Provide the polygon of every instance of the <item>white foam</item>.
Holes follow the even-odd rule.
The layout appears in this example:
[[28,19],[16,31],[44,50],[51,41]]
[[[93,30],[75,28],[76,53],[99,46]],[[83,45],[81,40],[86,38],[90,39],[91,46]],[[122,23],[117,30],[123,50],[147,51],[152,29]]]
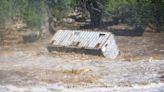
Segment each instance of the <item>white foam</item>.
[[132,87],[121,87],[105,88],[97,88],[99,87],[91,88],[71,88],[73,89],[69,88],[65,88],[61,86],[53,85],[32,86],[18,87],[19,86],[10,85],[4,86],[0,86],[0,92],[158,92],[160,89],[160,92],[164,92],[164,83],[159,83],[157,84],[153,83],[148,85],[143,86],[139,85],[135,85]]

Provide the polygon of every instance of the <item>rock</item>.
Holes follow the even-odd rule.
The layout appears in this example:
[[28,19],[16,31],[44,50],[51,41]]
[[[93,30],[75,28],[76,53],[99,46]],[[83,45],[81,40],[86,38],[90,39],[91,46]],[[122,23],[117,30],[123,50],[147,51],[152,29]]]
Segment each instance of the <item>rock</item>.
[[65,18],[64,17],[63,22],[70,23],[74,23],[76,21],[74,19],[70,18]]

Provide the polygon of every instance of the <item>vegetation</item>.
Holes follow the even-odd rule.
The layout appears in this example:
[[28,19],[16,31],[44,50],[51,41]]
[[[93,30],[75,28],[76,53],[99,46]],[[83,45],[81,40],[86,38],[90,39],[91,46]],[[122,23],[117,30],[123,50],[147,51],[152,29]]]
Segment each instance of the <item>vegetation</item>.
[[28,27],[35,28],[40,28],[43,18],[44,15],[46,11],[45,10],[45,4],[44,0],[0,0],[0,25],[2,26],[6,26],[7,24],[11,24],[16,22],[20,20],[24,21],[28,26]]
[[107,14],[110,16],[115,16],[125,18],[125,22],[131,25],[145,27],[148,23],[152,23],[156,24],[158,32],[159,30],[160,32],[164,23],[164,12],[163,14],[164,8],[164,0],[102,0],[79,0],[80,3],[80,1],[82,2],[82,6],[81,7],[89,11],[91,20],[91,23],[95,25],[95,23],[96,23],[100,24],[101,20],[103,14]]
[[0,0],[0,26],[3,26],[12,23],[19,20],[23,20],[29,27],[36,28],[34,27],[39,28],[41,27],[44,15],[48,12],[49,16],[50,17],[54,17],[58,20],[62,20],[62,18],[67,17],[69,13],[76,10],[77,9],[84,13],[88,13],[90,17],[92,26],[93,25],[100,25],[104,16],[111,16],[122,17],[125,19],[125,23],[135,26],[140,26],[144,27],[148,25],[148,23],[156,24],[158,32],[159,30],[160,32],[162,28],[164,23],[164,12],[163,14],[164,8],[164,0],[102,0],[53,0]]

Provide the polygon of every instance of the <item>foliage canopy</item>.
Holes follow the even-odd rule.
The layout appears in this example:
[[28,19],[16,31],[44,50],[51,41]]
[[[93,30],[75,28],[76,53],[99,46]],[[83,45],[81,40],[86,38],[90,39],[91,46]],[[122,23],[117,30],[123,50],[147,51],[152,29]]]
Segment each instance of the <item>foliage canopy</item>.
[[95,25],[99,25],[104,15],[122,17],[124,17],[126,23],[137,26],[144,26],[148,24],[149,23],[155,23],[159,29],[160,30],[161,30],[164,23],[164,12],[163,14],[164,8],[164,0],[0,0],[0,25],[5,24],[16,21],[19,19],[25,21],[29,27],[35,27],[39,28],[41,26],[43,19],[44,15],[48,12],[50,16],[51,15],[55,17],[59,20],[60,20],[64,17],[65,17],[72,11],[73,11],[78,8],[80,10],[85,13],[88,12],[89,15],[91,20],[91,24]]

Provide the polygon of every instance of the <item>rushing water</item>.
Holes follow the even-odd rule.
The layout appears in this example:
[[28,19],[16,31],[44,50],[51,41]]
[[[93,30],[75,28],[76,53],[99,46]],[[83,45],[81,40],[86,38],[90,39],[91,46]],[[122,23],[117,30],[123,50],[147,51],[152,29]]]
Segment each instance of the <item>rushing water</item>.
[[71,89],[62,87],[55,85],[40,86],[30,87],[19,87],[10,85],[4,86],[0,86],[0,92],[164,92],[164,84],[160,83],[158,84],[150,84],[146,86],[137,86],[137,85],[133,87],[122,87],[106,88],[101,88],[97,87],[93,88],[80,88],[78,89],[76,88],[72,89],[74,88]]
[[[120,61],[102,60],[98,59],[85,61],[79,60],[68,60],[60,58],[56,58],[45,54],[46,55],[36,55],[36,54],[32,52],[28,53],[21,52],[17,51],[19,52],[12,54],[14,53],[6,54],[4,53],[0,55],[0,88],[0,92],[164,92],[164,61],[162,60],[144,60],[136,62]],[[75,87],[70,87],[63,85],[65,84],[53,83],[40,83],[43,82],[39,80],[40,75],[35,74],[37,79],[38,77],[38,81],[35,82],[35,85],[28,84],[26,80],[35,81],[32,79],[28,78],[26,79],[27,76],[23,74],[31,74],[29,73],[36,69],[52,70],[57,71],[73,70],[71,69],[77,70],[82,68],[86,68],[90,70],[90,72],[86,74],[97,76],[98,76],[98,80],[92,84],[91,84],[86,87],[75,85]],[[24,69],[28,71],[25,71],[25,72],[20,69]],[[54,79],[56,75],[58,74],[54,74]],[[82,75],[78,75],[80,76],[84,76],[83,73]],[[61,77],[62,81],[65,77],[64,76],[63,79]],[[22,72],[22,74],[20,73],[18,72]]]

